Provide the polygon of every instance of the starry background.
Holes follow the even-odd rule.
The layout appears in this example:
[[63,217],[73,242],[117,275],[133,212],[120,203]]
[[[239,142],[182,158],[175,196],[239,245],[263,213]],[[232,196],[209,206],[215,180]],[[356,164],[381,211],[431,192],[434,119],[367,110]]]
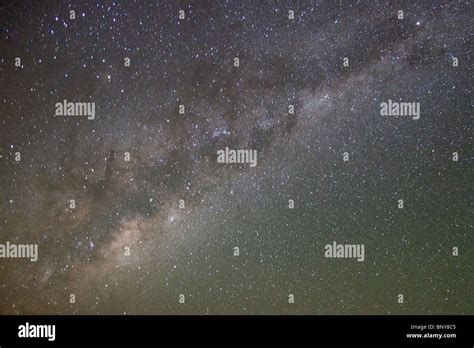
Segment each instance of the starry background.
[[[105,2],[1,1],[0,208],[0,243],[39,243],[39,262],[22,259],[0,259],[0,314],[473,314],[472,145],[472,6],[469,1],[127,1]],[[258,150],[258,166],[216,164],[216,150],[226,147]],[[55,104],[64,100],[96,103],[96,119],[54,117]],[[332,242],[365,244],[365,261],[324,258],[324,245]],[[421,118],[379,116],[380,103],[389,100],[421,102]],[[14,67],[14,57],[21,57],[22,68]],[[178,304],[179,293],[186,295],[186,304]],[[397,199],[404,199],[405,209],[397,209]],[[69,209],[69,199],[76,199],[76,210]],[[342,65],[343,56],[351,59],[349,68]],[[289,104],[295,105],[295,115],[287,114]],[[397,303],[397,294],[404,294],[405,304]],[[14,152],[21,152],[21,162],[14,162]],[[459,257],[452,256],[452,247],[459,246]],[[180,103],[186,106],[185,116],[178,113]],[[76,304],[68,303],[71,292],[76,295]],[[295,304],[287,303],[290,292],[295,295]],[[76,20],[69,19],[69,10],[76,10]],[[295,10],[295,20],[288,19],[288,10]],[[124,57],[131,58],[131,67],[124,67]],[[124,161],[124,152],[131,152],[131,162]],[[288,199],[295,200],[295,209],[288,209]],[[233,247],[240,247],[240,257],[233,256]],[[234,56],[240,58],[240,67],[233,67]],[[404,20],[396,19],[399,10],[404,10]],[[452,67],[453,57],[459,58],[459,67]],[[459,153],[458,163],[451,160],[454,151]],[[185,199],[185,209],[179,209],[178,200]],[[343,162],[343,152],[351,154],[348,162]],[[185,20],[177,18],[181,9],[185,11]]]

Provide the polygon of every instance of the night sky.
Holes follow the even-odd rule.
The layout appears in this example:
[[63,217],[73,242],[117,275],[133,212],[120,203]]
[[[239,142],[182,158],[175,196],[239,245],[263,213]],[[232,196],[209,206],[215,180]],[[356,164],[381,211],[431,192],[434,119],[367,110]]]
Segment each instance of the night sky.
[[[469,1],[143,1],[112,2],[64,1],[9,1],[1,3],[0,114],[0,243],[38,244],[38,262],[17,258],[0,258],[0,314],[465,314],[474,312],[472,170],[472,84],[473,8]],[[365,261],[325,257],[325,245],[333,242],[365,245]],[[217,150],[225,148],[258,150],[258,165],[217,163]],[[95,102],[95,118],[55,116],[56,102]],[[380,115],[381,102],[420,102],[420,118]]]

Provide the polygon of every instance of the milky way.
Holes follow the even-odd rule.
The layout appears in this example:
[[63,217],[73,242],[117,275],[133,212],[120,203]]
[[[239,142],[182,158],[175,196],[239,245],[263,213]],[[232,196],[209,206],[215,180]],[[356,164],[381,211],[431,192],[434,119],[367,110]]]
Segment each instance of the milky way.
[[[0,258],[0,314],[460,314],[473,312],[472,147],[472,6],[469,1],[327,1],[199,1],[31,2],[2,4],[0,143],[0,243],[38,244],[38,262],[17,258]],[[258,165],[217,163],[217,150],[225,148],[258,150]],[[364,261],[325,257],[325,246],[334,242],[365,245]],[[55,105],[64,101],[95,103],[95,118],[55,115]],[[381,116],[380,105],[389,101],[420,103],[420,117]]]

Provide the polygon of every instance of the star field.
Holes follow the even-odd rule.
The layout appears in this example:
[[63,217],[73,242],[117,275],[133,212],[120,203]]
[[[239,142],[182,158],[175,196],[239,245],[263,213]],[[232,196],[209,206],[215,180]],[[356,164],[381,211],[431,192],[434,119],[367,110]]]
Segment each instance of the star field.
[[[466,1],[112,1],[8,2],[1,5],[0,196],[0,242],[38,244],[38,260],[0,258],[0,314],[465,314],[473,312],[472,147],[472,5]],[[258,150],[258,166],[216,163],[216,151],[225,147]],[[365,260],[326,258],[324,246],[335,242],[365,244]],[[380,115],[380,104],[389,100],[420,103],[420,119]],[[95,103],[95,118],[55,116],[55,104],[65,101]]]

